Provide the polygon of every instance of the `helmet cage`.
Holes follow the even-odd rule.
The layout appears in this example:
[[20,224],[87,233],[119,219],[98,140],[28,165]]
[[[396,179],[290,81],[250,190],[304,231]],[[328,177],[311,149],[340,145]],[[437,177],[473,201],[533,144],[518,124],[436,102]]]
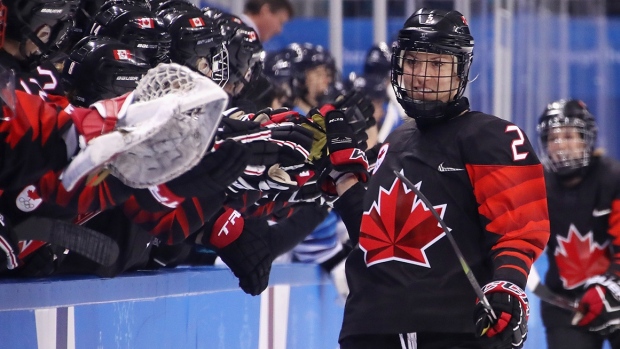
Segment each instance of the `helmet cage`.
[[[230,28],[225,28],[224,32],[227,30],[234,30],[233,34],[229,36],[227,43],[225,43],[229,56],[229,76],[228,83],[235,85],[234,90],[241,90],[256,81],[261,73],[265,54],[262,46],[255,31],[249,27],[242,24],[235,27],[232,23]],[[241,83],[241,88],[236,88]]]
[[219,86],[223,86],[228,80],[229,76],[229,65],[228,61],[229,57],[226,47],[222,43],[223,39],[221,33],[212,20],[199,11],[176,10],[175,8],[169,8],[160,12],[168,26],[168,31],[172,38],[171,60],[175,62],[192,68],[197,69],[198,60],[202,57],[206,59],[212,72],[211,79],[216,82]]
[[[547,169],[559,175],[566,176],[574,174],[585,167],[589,166],[595,145],[597,132],[594,120],[591,116],[587,117],[564,115],[563,111],[559,109],[547,110],[537,127],[539,138],[540,160]],[[554,142],[555,146],[550,151],[549,146],[550,142]],[[579,138],[575,139],[573,134],[576,132]],[[581,144],[580,148],[577,144]]]
[[[425,118],[430,119],[437,119],[444,116],[446,105],[461,98],[466,88],[473,55],[473,42],[460,40],[453,35],[448,35],[444,33],[424,28],[405,28],[400,31],[398,40],[393,48],[391,82],[398,101],[409,115],[417,119]],[[425,53],[443,55],[448,55],[455,58],[456,72],[447,65],[439,71],[440,76],[428,76],[428,64],[433,64],[433,61],[425,61],[426,69],[420,77],[435,79],[459,78],[457,88],[451,88],[455,85],[450,81],[448,90],[439,90],[439,81],[436,86],[431,86],[432,92],[437,94],[437,98],[427,98],[423,100],[412,98],[414,87],[405,85],[405,75],[413,73],[407,73],[404,68],[405,63],[412,63],[420,60],[415,58],[418,53]],[[439,94],[450,93],[450,98],[446,102],[439,100]],[[412,76],[407,79],[412,82],[415,77]],[[449,75],[441,74],[447,70]]]
[[229,64],[229,58],[228,51],[225,45],[222,43],[216,47],[212,48],[212,52],[211,66],[212,74],[211,79],[218,84],[218,86],[222,87],[228,82],[230,69]]

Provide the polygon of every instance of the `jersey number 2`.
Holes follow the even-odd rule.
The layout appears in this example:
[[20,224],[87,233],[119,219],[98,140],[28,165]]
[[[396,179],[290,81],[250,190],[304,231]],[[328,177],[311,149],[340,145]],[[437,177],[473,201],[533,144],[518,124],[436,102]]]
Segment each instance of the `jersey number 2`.
[[511,132],[516,132],[518,136],[518,139],[513,140],[511,144],[513,159],[515,161],[524,160],[530,152],[518,152],[517,147],[518,146],[524,145],[525,141],[524,135],[520,129],[515,125],[507,126],[505,131],[506,133]]

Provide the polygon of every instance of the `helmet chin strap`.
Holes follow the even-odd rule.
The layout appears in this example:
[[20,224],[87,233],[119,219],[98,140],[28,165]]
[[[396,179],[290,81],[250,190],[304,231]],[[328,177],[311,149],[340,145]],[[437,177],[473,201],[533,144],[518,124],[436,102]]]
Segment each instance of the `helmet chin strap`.
[[449,120],[462,114],[469,109],[469,100],[465,97],[461,97],[461,98],[447,103],[439,101],[416,101],[416,103],[402,105],[406,112],[406,114],[416,120],[416,124],[422,127]]

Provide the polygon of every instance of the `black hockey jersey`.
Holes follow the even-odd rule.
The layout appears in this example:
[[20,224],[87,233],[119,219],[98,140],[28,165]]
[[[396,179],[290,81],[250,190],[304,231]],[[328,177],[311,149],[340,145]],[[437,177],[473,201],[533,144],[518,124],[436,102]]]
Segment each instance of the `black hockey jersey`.
[[[555,174],[551,172],[545,172],[551,228],[551,236],[546,252],[550,264],[544,281],[550,289],[571,299],[578,299],[584,292],[584,284],[588,278],[610,271],[620,276],[620,162],[606,157],[594,157],[587,173],[578,185],[568,188],[562,185]],[[543,321],[546,326],[569,325],[573,313],[547,304],[543,304]]]
[[[350,292],[345,309],[341,338],[354,334],[430,332],[474,333],[473,315],[476,296],[443,230],[429,211],[409,188],[396,177],[393,171],[401,172],[434,204],[434,208],[446,222],[481,286],[493,280],[507,280],[524,288],[531,264],[542,252],[549,236],[549,227],[543,169],[525,134],[515,125],[496,117],[477,112],[469,112],[448,121],[419,130],[413,122],[405,123],[389,136],[379,152],[377,164],[364,198],[358,247],[349,256],[346,267]],[[354,196],[345,194],[337,202],[336,210],[356,210]],[[349,190],[364,190],[359,184]]]

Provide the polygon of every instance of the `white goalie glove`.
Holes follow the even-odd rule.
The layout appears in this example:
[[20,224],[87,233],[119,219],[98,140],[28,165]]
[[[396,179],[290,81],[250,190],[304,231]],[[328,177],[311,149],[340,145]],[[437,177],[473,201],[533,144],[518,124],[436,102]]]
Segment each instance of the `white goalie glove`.
[[[196,165],[208,150],[222,117],[222,113],[228,101],[228,95],[210,79],[183,66],[173,63],[159,65],[149,71],[140,81],[135,91],[124,98],[100,101],[90,107],[100,115],[98,120],[92,118],[85,123],[83,116],[74,117],[76,128],[80,130],[83,148],[62,173],[63,184],[69,191],[83,178],[90,174],[98,172],[105,168],[127,185],[136,188],[145,188],[172,180]],[[98,135],[89,134],[83,128],[99,127]]]

